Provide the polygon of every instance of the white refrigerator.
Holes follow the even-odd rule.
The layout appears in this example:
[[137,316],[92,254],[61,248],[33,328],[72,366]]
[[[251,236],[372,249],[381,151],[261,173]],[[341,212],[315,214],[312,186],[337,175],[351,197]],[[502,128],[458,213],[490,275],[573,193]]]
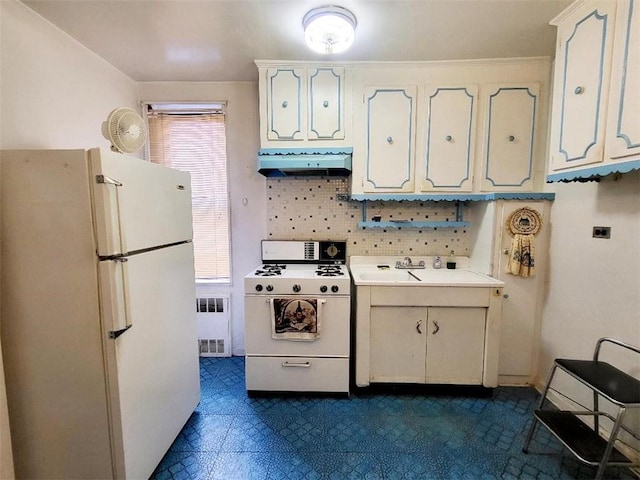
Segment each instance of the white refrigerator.
[[0,330],[16,478],[148,479],[199,402],[200,394],[192,236],[190,174],[106,150],[92,150],[0,151],[1,216],[0,231],[1,269]]

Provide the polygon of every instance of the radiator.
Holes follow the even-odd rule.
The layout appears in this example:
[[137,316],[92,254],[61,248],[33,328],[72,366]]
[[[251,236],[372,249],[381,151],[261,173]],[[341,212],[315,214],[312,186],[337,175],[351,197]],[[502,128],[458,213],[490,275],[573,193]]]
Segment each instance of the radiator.
[[196,303],[198,330],[199,355],[203,357],[227,357],[231,356],[231,342],[229,300],[229,296],[222,296],[218,295],[216,296],[197,298]]

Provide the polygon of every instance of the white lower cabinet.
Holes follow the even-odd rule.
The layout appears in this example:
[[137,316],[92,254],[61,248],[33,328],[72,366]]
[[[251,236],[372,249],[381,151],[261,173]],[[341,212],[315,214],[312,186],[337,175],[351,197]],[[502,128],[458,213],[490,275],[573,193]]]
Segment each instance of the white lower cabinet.
[[498,383],[498,362],[500,327],[502,312],[502,287],[494,285],[457,287],[451,286],[408,287],[370,286],[356,284],[355,339],[355,382],[358,387],[365,387],[372,383],[396,383],[482,385],[486,387],[496,387]]
[[392,382],[458,384],[482,384],[486,308],[458,307],[416,307],[382,306],[371,308],[371,344],[376,347],[370,350],[370,382]]

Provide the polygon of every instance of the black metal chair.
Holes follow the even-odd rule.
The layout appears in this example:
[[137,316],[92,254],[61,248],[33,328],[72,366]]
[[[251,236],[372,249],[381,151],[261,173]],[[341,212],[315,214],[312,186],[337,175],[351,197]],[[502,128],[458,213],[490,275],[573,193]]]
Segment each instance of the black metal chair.
[[[598,467],[595,479],[601,478],[607,466],[618,466],[631,467],[640,465],[638,461],[631,460],[616,448],[615,444],[622,429],[640,441],[638,434],[623,424],[624,417],[628,409],[640,408],[640,381],[608,363],[599,360],[600,350],[603,343],[608,342],[636,353],[640,355],[640,348],[611,338],[602,338],[597,341],[592,360],[559,359],[555,360],[538,406],[534,413],[534,418],[524,444],[523,451],[527,453],[538,422],[545,427],[578,459],[584,463]],[[548,394],[557,369],[560,369],[593,391],[593,410],[571,411],[552,408],[543,409]],[[600,434],[600,420],[603,416],[608,418],[613,424],[607,441]],[[611,403],[618,411],[615,416],[599,409],[600,396]],[[582,418],[593,417],[593,429]]]

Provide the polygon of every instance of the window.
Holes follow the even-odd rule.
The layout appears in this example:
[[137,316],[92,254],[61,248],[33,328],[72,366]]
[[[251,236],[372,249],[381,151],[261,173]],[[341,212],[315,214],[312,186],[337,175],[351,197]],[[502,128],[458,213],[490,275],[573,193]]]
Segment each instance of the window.
[[225,120],[223,105],[198,105],[192,104],[178,105],[148,104],[147,113],[149,132],[150,161],[191,173],[192,192],[195,269],[197,280],[230,281],[230,231]]

